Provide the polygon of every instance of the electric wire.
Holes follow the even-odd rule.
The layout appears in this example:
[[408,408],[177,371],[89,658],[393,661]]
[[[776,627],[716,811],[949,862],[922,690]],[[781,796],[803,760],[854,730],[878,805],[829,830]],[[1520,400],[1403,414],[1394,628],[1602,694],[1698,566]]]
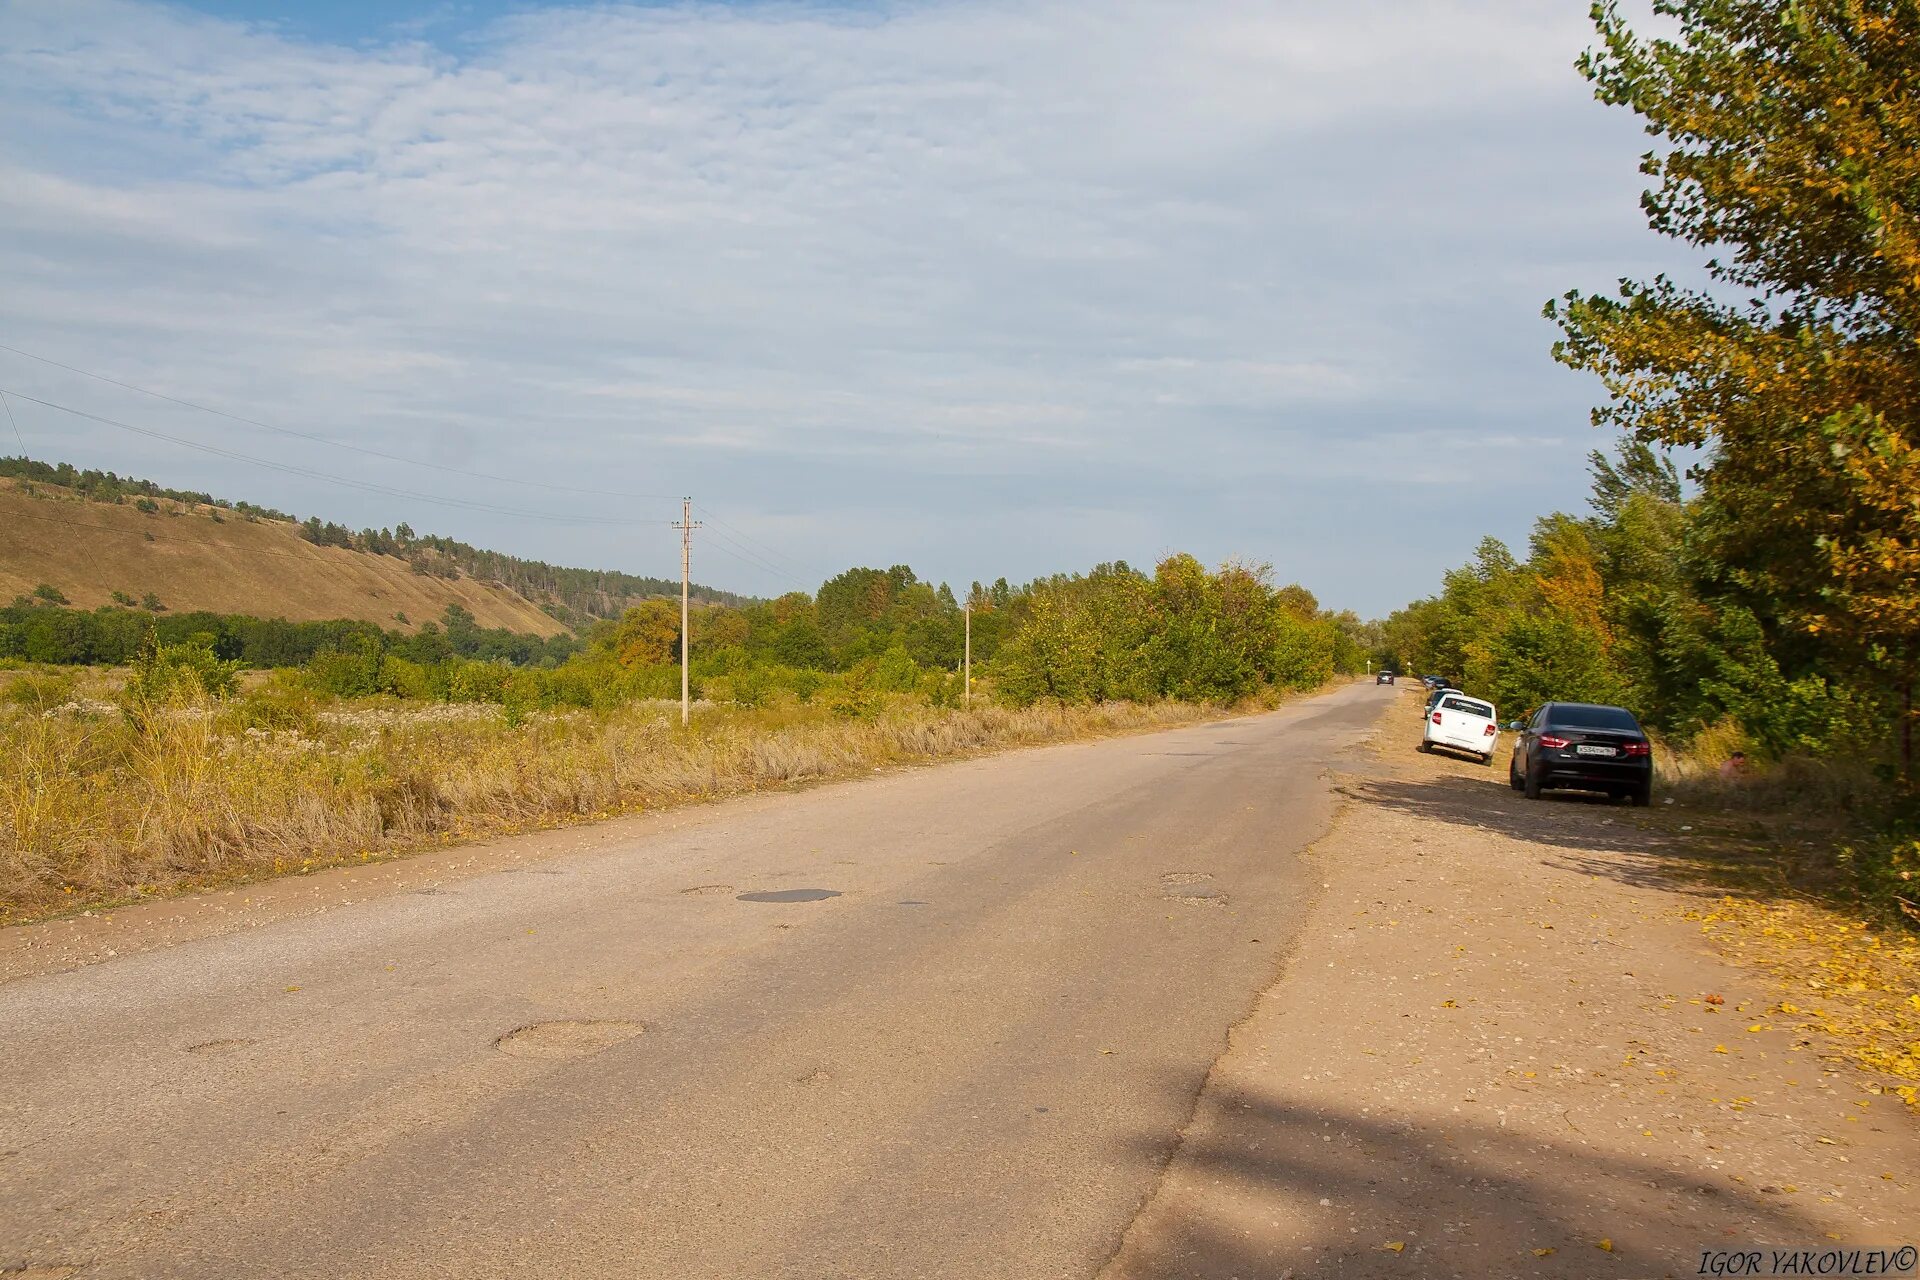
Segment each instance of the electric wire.
[[225,418],[264,430],[406,465],[498,483],[511,484],[551,491],[646,501],[680,498],[679,494],[643,494],[555,484],[488,473],[391,454],[322,435],[280,426],[157,391],[1,343],[0,350],[182,407]]
[[277,462],[187,439],[0,387],[0,395],[11,395],[21,400],[146,437],[162,440],[206,453],[263,467],[284,473],[337,484],[374,493],[442,506],[566,524],[587,524],[629,527],[670,524],[665,520],[640,520],[591,516],[566,516],[509,507],[466,499],[441,497],[331,474],[293,464]]
[[756,556],[749,549],[710,528],[706,531],[710,537],[701,545],[721,552],[738,561],[803,589],[806,585],[802,580]]
[[[10,394],[54,410],[212,454],[288,473],[384,494],[458,508],[566,523],[649,525],[671,523],[585,516],[561,516],[463,499],[442,498],[367,481],[354,480],[291,464],[279,463],[167,434],[19,392],[0,389],[0,399],[23,451],[26,445],[6,396]],[[635,493],[547,483],[497,475],[395,455],[317,434],[288,428],[157,391],[100,373],[1,343],[2,351],[175,405],[275,433],[394,462],[454,475],[551,491],[640,500],[666,500],[679,495]],[[704,504],[695,504],[714,526],[709,545],[729,558],[806,590],[799,563],[721,517]],[[85,526],[36,515],[39,520],[124,533],[137,532],[100,525]],[[214,548],[222,544],[170,539]],[[293,553],[261,551],[250,554],[289,556]]]
[[740,542],[710,526],[703,525],[702,528],[707,536],[705,540],[713,545],[731,548],[731,553],[737,558],[758,568],[784,578],[791,576],[779,566],[768,560]]
[[23,436],[19,428],[11,406],[10,402],[4,394],[0,394],[0,405],[5,407],[7,416],[17,440],[22,450],[22,456],[24,460],[26,448]]
[[743,530],[722,518],[709,507],[701,503],[694,503],[695,507],[703,513],[711,524],[730,531],[738,541],[761,552],[768,558],[797,572],[803,571],[803,567],[796,561],[748,534]]

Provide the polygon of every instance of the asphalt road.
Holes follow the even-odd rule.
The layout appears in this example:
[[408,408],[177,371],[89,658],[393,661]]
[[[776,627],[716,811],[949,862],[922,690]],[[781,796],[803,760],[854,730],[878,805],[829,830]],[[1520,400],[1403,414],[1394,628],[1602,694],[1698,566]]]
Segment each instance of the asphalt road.
[[[1066,1277],[1098,1271],[1153,1187],[1229,1030],[1274,976],[1316,886],[1301,855],[1334,811],[1326,770],[1392,702],[1391,691],[1358,684],[1269,715],[1138,737],[1034,750],[680,812],[615,848],[567,856],[0,986],[0,1267],[78,1267],[78,1277]],[[833,890],[805,901],[741,901],[739,894]]]

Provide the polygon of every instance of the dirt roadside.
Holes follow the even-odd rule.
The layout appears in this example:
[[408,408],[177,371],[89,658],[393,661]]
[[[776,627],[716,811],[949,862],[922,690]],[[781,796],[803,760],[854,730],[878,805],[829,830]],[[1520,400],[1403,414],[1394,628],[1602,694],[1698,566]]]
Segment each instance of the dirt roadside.
[[1529,803],[1507,788],[1504,768],[1417,754],[1414,706],[1392,712],[1344,788],[1349,804],[1335,828],[1310,854],[1321,870],[1322,896],[1283,975],[1230,1037],[1160,1185],[1102,1275],[1108,1280],[1160,1277],[1629,1277],[1698,1275],[1703,1251],[1741,1247],[1895,1246],[1920,1243],[1920,1120],[1858,1071],[1823,1059],[1821,1046],[1766,1016],[1783,995],[1775,980],[1714,953],[1696,920],[1709,890],[1691,890],[1664,872],[1670,840],[1658,816],[1570,796]]

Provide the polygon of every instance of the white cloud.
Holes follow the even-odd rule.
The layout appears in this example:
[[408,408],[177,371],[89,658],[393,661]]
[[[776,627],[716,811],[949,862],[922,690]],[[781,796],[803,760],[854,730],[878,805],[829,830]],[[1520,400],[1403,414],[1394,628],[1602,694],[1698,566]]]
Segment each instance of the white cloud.
[[[1310,583],[1326,600],[1385,608],[1472,546],[1490,513],[1393,513],[1394,469],[1477,436],[1580,440],[1589,389],[1548,364],[1544,294],[1612,278],[1653,250],[1637,228],[1632,122],[1602,115],[1568,66],[1588,36],[1578,7],[1527,0],[1325,6],[1202,0],[899,3],[857,10],[796,5],[550,8],[500,21],[461,45],[321,46],[159,5],[100,0],[24,0],[0,11],[0,110],[28,126],[0,139],[0,321],[13,344],[273,421],[545,481],[699,493],[821,574],[853,561],[908,561],[941,577],[1020,576],[1172,545],[1298,564],[1302,513],[1367,512],[1366,531],[1324,550]],[[381,524],[424,515],[160,452],[36,413],[34,451],[182,477],[287,506]],[[0,353],[0,384],[229,444],[245,437],[233,424],[170,412]],[[475,519],[453,531],[512,550],[659,571],[670,552]],[[1569,500],[1581,478],[1550,471],[1545,450],[1481,450],[1495,489]],[[1383,578],[1342,581],[1419,526],[1422,553]],[[711,560],[708,577],[759,591],[787,585]],[[445,479],[394,467],[388,482],[432,489]],[[1087,512],[1079,523],[1028,519],[1048,505]]]

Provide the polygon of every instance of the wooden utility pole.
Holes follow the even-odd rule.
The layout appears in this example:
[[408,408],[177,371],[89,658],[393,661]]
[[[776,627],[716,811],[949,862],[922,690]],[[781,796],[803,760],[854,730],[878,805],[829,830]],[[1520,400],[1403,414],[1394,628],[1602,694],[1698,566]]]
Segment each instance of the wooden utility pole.
[[971,702],[971,612],[970,599],[963,608],[964,632],[964,659],[963,700],[966,707],[970,708]]
[[690,640],[689,619],[689,599],[691,532],[701,525],[691,520],[691,498],[686,496],[683,500],[683,519],[674,526],[682,531],[682,595],[680,648],[682,720],[683,728],[690,723],[690,690],[689,667]]

